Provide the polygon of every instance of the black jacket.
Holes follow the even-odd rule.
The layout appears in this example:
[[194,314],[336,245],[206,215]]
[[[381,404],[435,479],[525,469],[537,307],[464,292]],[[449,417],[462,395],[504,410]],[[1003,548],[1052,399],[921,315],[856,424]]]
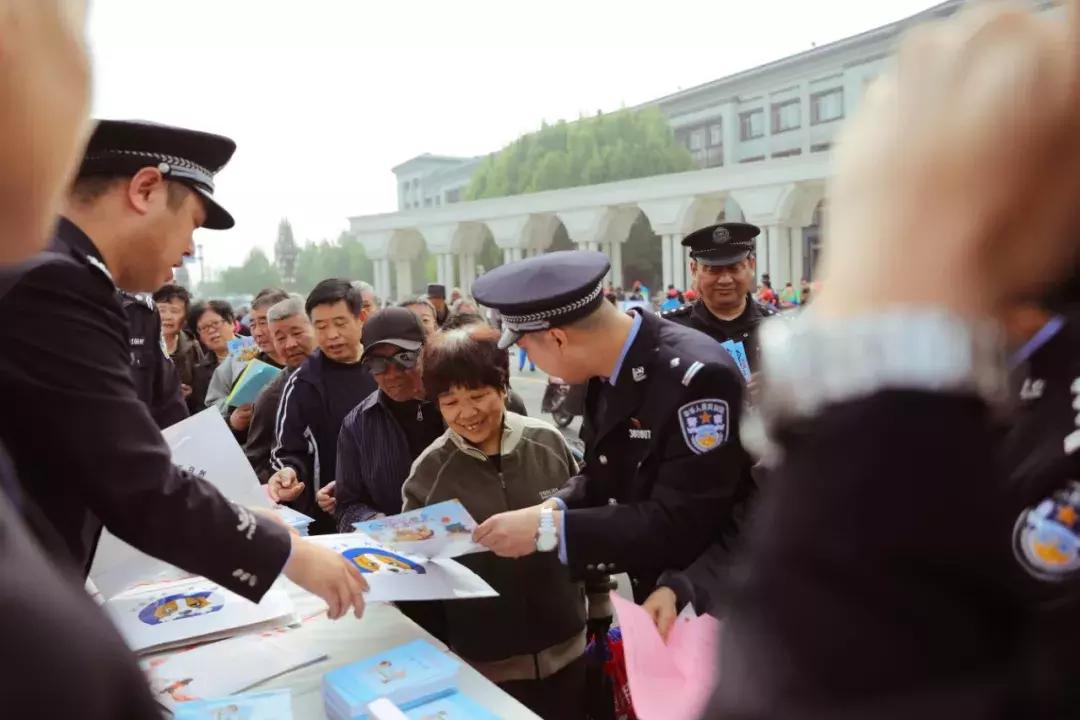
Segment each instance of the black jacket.
[[742,587],[724,629],[720,684],[709,718],[993,718],[1002,717],[1012,691],[1026,610],[1017,589],[1027,582],[1011,548],[1018,509],[1001,495],[1001,473],[992,450],[995,440],[986,406],[975,398],[895,391],[831,406],[809,422],[780,435],[784,459],[763,489],[749,533]]
[[733,524],[733,508],[752,490],[751,461],[738,440],[744,383],[728,352],[704,334],[661,319],[652,313],[643,313],[641,327],[625,358],[613,389],[605,379],[593,378],[588,387],[582,437],[586,446],[586,469],[559,495],[569,507],[565,517],[565,543],[569,567],[576,572],[629,573],[638,602],[650,593],[663,569],[684,569]]
[[661,313],[662,317],[682,325],[701,331],[719,342],[732,341],[743,342],[751,372],[760,371],[760,344],[758,338],[759,326],[764,319],[780,314],[775,310],[757,302],[748,295],[745,311],[737,318],[729,321],[721,320],[711,313],[705,304],[700,299],[678,308]]
[[33,512],[24,501],[8,497],[9,491],[18,495],[17,482],[4,451],[0,448],[0,572],[6,580],[0,593],[0,632],[5,640],[0,645],[0,696],[3,700],[5,718],[79,717],[89,720],[147,720],[161,718],[161,711],[151,698],[144,676],[116,630],[83,589],[78,569],[66,564],[52,564],[63,557],[63,547],[52,560],[33,540],[30,532],[18,515],[18,511]]
[[[276,524],[262,521],[227,501],[213,486],[175,467],[160,431],[136,394],[131,375],[127,321],[116,295],[117,289],[96,248],[80,262],[61,255],[45,254],[26,265],[0,270],[0,311],[6,319],[0,326],[0,389],[13,411],[0,414],[0,439],[9,449],[25,494],[39,507],[66,547],[69,560],[88,571],[103,523],[112,533],[144,552],[212,580],[248,598],[260,599],[283,568],[292,544],[288,533]],[[66,238],[84,234],[73,223],[61,218],[57,233]]]
[[[324,369],[329,362],[318,348],[285,382],[276,418],[276,442],[271,452],[271,464],[275,471],[287,467],[293,468],[305,486],[303,493],[290,505],[300,512],[316,519],[312,532],[332,532],[335,526],[334,519],[319,508],[315,500],[318,489],[334,480],[336,470],[337,442],[342,422],[349,411],[377,388],[367,371],[358,372],[348,387],[328,387]],[[333,411],[334,407],[347,407],[346,411]],[[342,398],[355,398],[346,403]]]
[[181,393],[179,372],[165,350],[161,334],[161,324],[157,309],[151,297],[144,294],[134,294],[120,291],[121,304],[128,319],[132,372],[137,394],[147,405],[153,418],[160,428],[164,429],[188,417],[189,412]]
[[275,441],[275,423],[277,411],[284,386],[293,369],[285,367],[259,394],[255,401],[252,415],[244,443],[244,451],[261,484],[266,484],[274,471],[271,464],[271,451]]

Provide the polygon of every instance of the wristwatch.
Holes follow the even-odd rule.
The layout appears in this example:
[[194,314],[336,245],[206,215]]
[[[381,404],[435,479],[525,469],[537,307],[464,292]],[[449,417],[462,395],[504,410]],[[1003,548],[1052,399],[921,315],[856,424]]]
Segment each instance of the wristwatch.
[[860,399],[884,390],[903,390],[978,397],[993,408],[1002,405],[1007,399],[1006,357],[1000,328],[992,322],[976,322],[933,308],[903,307],[842,319],[816,318],[812,306],[790,322],[767,322],[762,325],[760,340],[763,363],[763,384],[760,406],[767,428],[774,431],[788,424],[815,417],[829,405]]
[[536,539],[536,549],[540,552],[550,552],[556,549],[558,545],[558,540],[553,511],[550,507],[543,507],[540,513],[540,521]]

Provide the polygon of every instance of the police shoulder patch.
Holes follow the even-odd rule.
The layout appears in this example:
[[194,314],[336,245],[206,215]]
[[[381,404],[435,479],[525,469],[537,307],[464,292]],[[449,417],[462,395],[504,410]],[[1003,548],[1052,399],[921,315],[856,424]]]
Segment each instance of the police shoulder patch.
[[685,441],[690,450],[696,454],[703,454],[719,448],[727,442],[729,435],[729,405],[724,399],[708,398],[693,401],[682,405],[678,411],[679,424]]
[[1059,490],[1033,507],[1026,508],[1018,518],[1013,530],[1013,548],[1016,559],[1028,573],[1040,580],[1057,582],[1073,576],[1080,567],[1080,483],[1071,482],[1064,488]]

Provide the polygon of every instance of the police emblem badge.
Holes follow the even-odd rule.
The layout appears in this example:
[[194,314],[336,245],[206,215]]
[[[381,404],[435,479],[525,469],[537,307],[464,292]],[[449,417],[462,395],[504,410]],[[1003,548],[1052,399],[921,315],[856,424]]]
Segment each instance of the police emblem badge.
[[725,244],[731,241],[732,237],[731,233],[727,228],[720,226],[713,231],[713,237],[714,243],[719,244],[717,245]]
[[696,454],[704,454],[725,444],[729,434],[729,407],[726,401],[719,399],[703,399],[688,403],[679,408],[678,415],[680,427],[687,446]]
[[1080,568],[1080,483],[1070,482],[1067,486],[1044,499],[1035,507],[1025,509],[1020,515],[1014,528],[1013,539],[1013,550],[1017,559],[1027,572],[1040,580],[1055,581],[1063,580]]

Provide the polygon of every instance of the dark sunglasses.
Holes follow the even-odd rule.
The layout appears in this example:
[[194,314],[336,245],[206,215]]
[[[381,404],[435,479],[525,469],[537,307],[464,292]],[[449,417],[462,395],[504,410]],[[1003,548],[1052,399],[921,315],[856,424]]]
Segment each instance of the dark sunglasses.
[[402,351],[388,357],[376,357],[366,358],[363,362],[371,374],[376,375],[385,373],[388,369],[391,363],[395,365],[402,370],[409,370],[414,368],[417,364],[419,356],[419,351]]

